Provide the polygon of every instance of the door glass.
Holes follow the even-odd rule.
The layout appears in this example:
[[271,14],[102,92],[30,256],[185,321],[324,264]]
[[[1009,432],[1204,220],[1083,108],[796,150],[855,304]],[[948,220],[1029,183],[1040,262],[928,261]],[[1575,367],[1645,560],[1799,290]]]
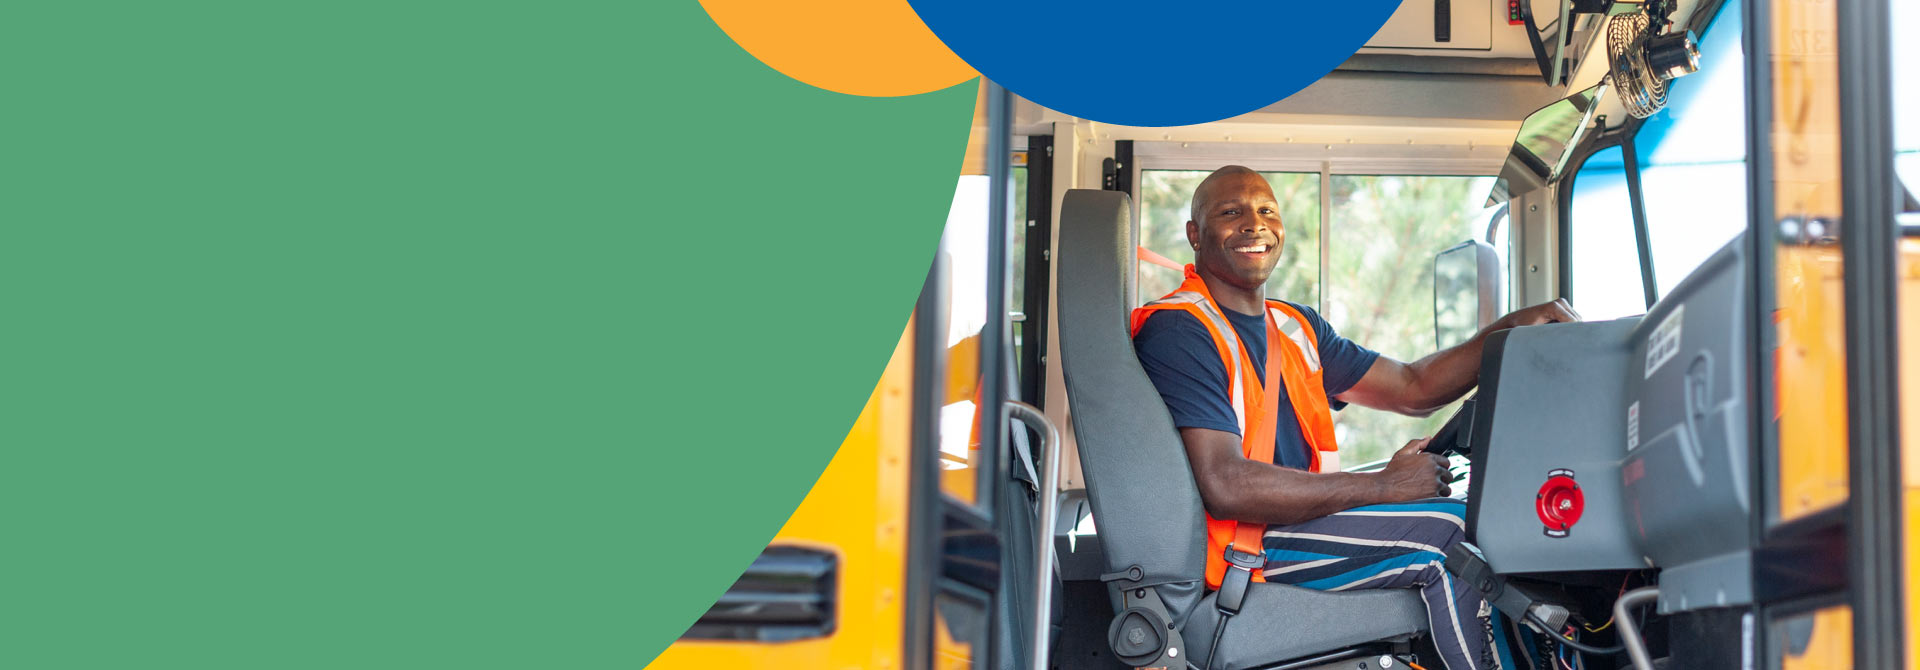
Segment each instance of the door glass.
[[1590,155],[1575,176],[1569,216],[1569,241],[1571,301],[1576,311],[1589,321],[1609,320],[1646,313],[1646,306],[1623,153],[1620,147],[1610,147]]
[[1776,659],[1780,670],[1823,670],[1831,668],[1852,668],[1853,638],[1850,607],[1841,605],[1811,612],[1782,618],[1773,622],[1767,636],[1770,657]]
[[1778,437],[1772,473],[1777,493],[1769,498],[1769,520],[1782,523],[1844,503],[1848,493],[1848,438],[1841,253],[1837,244],[1842,231],[1838,70],[1836,51],[1836,6],[1832,0],[1771,0],[1774,25],[1771,36],[1773,101],[1770,140],[1774,173],[1770,176],[1774,210],[1775,275],[1773,320],[1777,334],[1774,410]]
[[[1920,204],[1909,200],[1920,196],[1920,80],[1920,42],[1910,39],[1894,39],[1891,48],[1892,102],[1896,173],[1905,191],[1899,221],[1903,225],[1898,262],[1899,278],[1897,327],[1906,335],[1899,338],[1901,429],[1902,450],[1905,565],[1907,668],[1920,662],[1920,617],[1920,559],[1912,542],[1920,538],[1920,427],[1912,423],[1914,417],[1920,417],[1920,339],[1911,335],[1920,331],[1920,237],[1904,234],[1907,226],[1920,227]],[[1908,0],[1889,0],[1892,26],[1920,27],[1920,4]]]
[[933,603],[934,657],[931,667],[935,670],[972,670],[986,666],[985,651],[988,645],[987,637],[992,627],[985,603],[978,598],[943,590],[935,596]]
[[[1330,256],[1326,312],[1322,315],[1338,334],[1358,344],[1405,362],[1415,360],[1435,351],[1433,263],[1436,254],[1463,241],[1485,237],[1490,219],[1499,209],[1486,207],[1485,195],[1494,183],[1494,177],[1334,175],[1331,179]],[[1335,429],[1343,463],[1357,465],[1385,458],[1409,440],[1430,435],[1453,413],[1443,409],[1423,419],[1352,406],[1335,413]]]
[[947,329],[948,365],[946,393],[940,415],[940,462],[942,490],[963,502],[974,502],[977,485],[974,465],[979,459],[980,348],[982,331],[987,321],[987,177],[983,175],[962,175],[959,180],[940,245],[948,275]]
[[[1194,261],[1186,230],[1194,190],[1210,172],[1203,170],[1142,170],[1140,181],[1140,245],[1144,259],[1137,264],[1137,294],[1139,304],[1158,299],[1174,291],[1182,281],[1181,267]],[[1279,262],[1267,285],[1267,296],[1315,307],[1319,301],[1320,246],[1319,242],[1320,198],[1319,173],[1263,172],[1279,202],[1285,234]]]
[[991,273],[999,271],[1005,255],[989,253],[989,225],[1011,225],[1005,214],[991,215],[991,188],[1004,188],[1012,196],[1012,174],[996,185],[989,175],[988,151],[990,130],[989,85],[982,79],[976,99],[975,113],[961,172],[939,244],[946,279],[946,385],[940,401],[938,435],[941,490],[955,500],[973,505],[981,500],[980,490],[992,481],[980,479],[982,430],[996,430],[999,414],[980,411],[983,400],[982,361],[1001,362],[1000,353],[983,351],[983,330],[1000,322],[990,319],[988,305],[990,290],[995,284]]

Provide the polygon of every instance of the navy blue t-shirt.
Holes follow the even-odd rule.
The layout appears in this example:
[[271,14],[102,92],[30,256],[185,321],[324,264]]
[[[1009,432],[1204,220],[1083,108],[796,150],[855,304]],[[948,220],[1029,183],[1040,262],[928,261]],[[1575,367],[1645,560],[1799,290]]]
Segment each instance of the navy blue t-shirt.
[[[1160,310],[1148,318],[1133,340],[1140,361],[1166,404],[1177,427],[1209,429],[1241,434],[1228,391],[1230,380],[1207,328],[1199,319],[1182,310]],[[1315,310],[1288,302],[1303,315],[1317,337],[1324,388],[1331,409],[1339,410],[1347,404],[1333,399],[1359,381],[1379,355],[1340,336]],[[1305,435],[1293,411],[1280,411],[1273,462],[1284,467],[1306,470],[1310,463]],[[1247,315],[1221,308],[1237,334],[1257,374],[1264,380],[1267,332],[1264,315]],[[1280,398],[1286,398],[1286,388],[1280,386]]]

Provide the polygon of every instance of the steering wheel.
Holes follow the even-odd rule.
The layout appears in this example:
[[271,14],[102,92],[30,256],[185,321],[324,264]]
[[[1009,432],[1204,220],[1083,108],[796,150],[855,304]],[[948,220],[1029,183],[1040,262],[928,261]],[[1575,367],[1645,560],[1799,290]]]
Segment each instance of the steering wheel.
[[1465,499],[1468,493],[1472,468],[1472,453],[1471,434],[1474,421],[1475,398],[1469,397],[1462,405],[1435,434],[1422,451],[1448,457],[1453,464],[1449,471],[1456,488],[1450,496],[1457,499]]
[[1442,455],[1457,454],[1471,457],[1472,447],[1470,440],[1474,419],[1475,397],[1470,397],[1462,403],[1460,408],[1435,434],[1423,450],[1424,452]]

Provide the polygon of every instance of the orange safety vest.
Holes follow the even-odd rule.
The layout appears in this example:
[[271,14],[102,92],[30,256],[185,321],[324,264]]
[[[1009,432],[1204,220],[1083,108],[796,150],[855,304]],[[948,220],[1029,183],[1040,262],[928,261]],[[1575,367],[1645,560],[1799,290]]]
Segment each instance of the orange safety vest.
[[[1337,451],[1330,408],[1325,396],[1316,334],[1299,311],[1281,301],[1267,300],[1267,346],[1264,387],[1236,333],[1190,263],[1185,268],[1185,279],[1177,291],[1131,312],[1131,332],[1136,335],[1149,316],[1159,310],[1180,309],[1193,315],[1208,329],[1230,380],[1229,395],[1241,430],[1244,457],[1258,462],[1272,463],[1280,402],[1265,402],[1282,383],[1309,446],[1310,471],[1320,472],[1322,452]],[[1215,519],[1208,514],[1207,584],[1218,589],[1229,565],[1223,556],[1228,545],[1242,552],[1263,554],[1264,524]],[[1253,581],[1265,581],[1257,570],[1252,574]]]

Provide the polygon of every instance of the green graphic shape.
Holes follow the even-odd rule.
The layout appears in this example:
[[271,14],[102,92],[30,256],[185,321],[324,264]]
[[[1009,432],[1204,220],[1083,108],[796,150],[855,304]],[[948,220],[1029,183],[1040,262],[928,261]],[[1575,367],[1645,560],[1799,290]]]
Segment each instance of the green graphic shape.
[[857,98],[814,89],[766,68],[730,41],[693,2],[48,3],[12,8],[0,30],[0,308],[0,617],[9,668],[630,668],[643,666],[717,597],[789,515],[845,435],[904,326],[951,201],[976,85],[900,99]]

